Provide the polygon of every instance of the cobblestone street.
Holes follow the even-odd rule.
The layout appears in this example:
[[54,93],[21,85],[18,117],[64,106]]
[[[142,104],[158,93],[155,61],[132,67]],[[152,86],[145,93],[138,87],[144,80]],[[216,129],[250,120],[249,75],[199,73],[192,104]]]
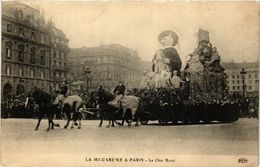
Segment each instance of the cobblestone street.
[[[129,127],[125,126],[124,127],[106,128],[106,120],[102,128],[98,127],[98,121],[82,121],[82,129],[70,129],[56,128],[48,132],[46,131],[47,125],[47,120],[43,120],[38,132],[33,130],[38,120],[28,119],[2,119],[2,162],[8,166],[13,163],[24,162],[41,165],[40,162],[30,158],[39,156],[43,159],[53,155],[58,156],[64,161],[69,160],[65,158],[70,155],[74,156],[78,155],[82,156],[87,155],[124,155],[127,153],[133,155],[206,155],[256,155],[258,151],[258,121],[255,119],[240,119],[239,121],[229,124],[186,125],[168,126],[158,126],[156,123],[145,126],[141,125],[137,127],[133,126]],[[63,126],[66,121],[56,120]],[[24,160],[24,156],[30,159],[28,161]]]

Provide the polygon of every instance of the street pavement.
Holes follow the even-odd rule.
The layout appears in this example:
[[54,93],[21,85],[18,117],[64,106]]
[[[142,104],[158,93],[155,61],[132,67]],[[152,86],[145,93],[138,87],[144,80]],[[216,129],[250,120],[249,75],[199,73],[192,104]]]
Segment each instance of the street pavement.
[[[36,119],[1,119],[1,149],[2,153],[1,160],[3,164],[21,163],[26,162],[30,167],[30,163],[45,166],[36,158],[40,156],[45,156],[45,160],[52,155],[60,155],[62,160],[67,161],[63,158],[72,155],[104,155],[108,154],[112,155],[116,154],[125,155],[127,152],[135,155],[188,155],[258,155],[258,120],[245,118],[232,123],[227,124],[211,123],[213,124],[160,126],[153,122],[148,125],[132,126],[131,127],[125,126],[121,127],[117,126],[113,128],[105,128],[108,122],[104,120],[103,127],[98,127],[99,121],[87,120],[82,121],[82,129],[62,129],[66,122],[63,120],[54,120],[62,126],[60,128],[56,128],[47,132],[47,120],[43,120],[38,131],[34,131],[37,121]],[[34,160],[29,158],[34,156]]]

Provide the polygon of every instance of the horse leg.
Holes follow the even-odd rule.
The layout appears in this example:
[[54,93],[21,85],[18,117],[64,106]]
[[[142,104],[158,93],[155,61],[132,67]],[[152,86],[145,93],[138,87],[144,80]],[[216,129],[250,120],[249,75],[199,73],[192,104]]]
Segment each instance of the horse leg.
[[46,131],[49,131],[52,123],[51,122],[50,118],[48,118],[48,129],[47,127]]
[[66,129],[68,126],[71,118],[70,117],[70,113],[65,114],[67,115],[67,120],[68,118],[67,123],[64,127]]
[[81,129],[81,119],[79,119],[79,124],[78,129]]
[[102,127],[103,120],[104,118],[104,114],[102,113],[101,112],[100,119],[99,127]]
[[112,121],[112,127],[115,127],[114,123],[114,119],[110,120]]
[[111,120],[109,120],[109,124],[105,127],[110,128],[111,124]]
[[139,116],[136,116],[139,114],[135,114],[136,123],[135,126],[138,126],[138,124],[140,120]]
[[127,111],[123,110],[122,121],[121,126],[125,125],[124,124],[125,118],[125,112]]
[[38,130],[39,126],[43,116],[39,114],[38,118],[38,122],[36,126],[35,130]]

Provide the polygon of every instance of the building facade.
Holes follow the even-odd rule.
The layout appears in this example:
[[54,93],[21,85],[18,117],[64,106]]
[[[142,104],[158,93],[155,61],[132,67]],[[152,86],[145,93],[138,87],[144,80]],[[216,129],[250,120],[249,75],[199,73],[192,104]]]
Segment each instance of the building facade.
[[52,59],[51,54],[53,45],[50,39],[50,31],[47,27],[44,17],[40,10],[24,3],[18,2],[2,2],[2,47],[1,82],[2,98],[12,95],[16,95],[25,94],[29,92],[34,85],[45,90],[50,91],[52,81],[54,80],[51,75],[51,65]]
[[70,50],[68,46],[69,42],[69,41],[63,31],[55,27],[54,23],[52,21],[48,21],[47,26],[48,33],[50,41],[50,53],[49,53],[51,58],[50,67],[50,77],[51,81],[50,86],[50,91],[57,90],[61,84],[62,80],[67,78],[67,74],[69,70],[68,65],[68,61],[67,57]]
[[[128,89],[135,88],[139,87],[142,79],[143,72],[141,68],[141,60],[136,51],[130,49],[125,47],[118,44],[111,44],[109,45],[104,45],[97,47],[84,48],[72,49],[69,56],[69,60],[71,69],[70,78],[74,81],[86,81],[89,75],[91,82],[91,90],[96,90],[101,85],[106,89],[112,92],[121,79]],[[86,73],[87,68],[91,70],[90,74]]]
[[259,62],[250,62],[239,63],[229,62],[227,63],[223,63],[224,68],[226,69],[227,79],[227,83],[229,88],[229,92],[232,93],[237,93],[242,94],[243,90],[243,82],[241,73],[240,73],[243,68],[244,68],[246,72],[245,77],[245,94],[248,96],[254,96],[258,95],[259,89]]

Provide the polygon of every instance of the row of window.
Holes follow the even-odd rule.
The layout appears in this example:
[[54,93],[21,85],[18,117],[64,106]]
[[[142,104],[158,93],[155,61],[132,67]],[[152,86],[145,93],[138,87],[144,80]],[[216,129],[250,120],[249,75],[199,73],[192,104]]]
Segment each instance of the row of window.
[[[19,67],[18,72],[18,76],[20,77],[24,77],[24,68],[23,67]],[[11,67],[12,66],[7,65],[6,68],[6,75],[10,76],[12,74]],[[34,69],[31,69],[30,72],[30,77],[33,78],[36,76],[37,76],[37,75]],[[40,78],[43,79],[45,78],[45,72],[44,71],[40,71]]]
[[61,52],[57,51],[54,51],[53,53],[53,57],[54,59],[58,58],[59,59],[63,59],[61,60],[65,59],[65,57],[64,53],[60,51]]
[[[18,48],[18,60],[20,61],[24,61],[25,59],[25,49],[24,45],[19,45]],[[5,49],[5,57],[8,59],[12,59],[12,55],[13,49],[12,51],[12,47],[7,41]],[[30,59],[30,63],[35,64],[36,64],[36,49],[37,48],[34,47],[30,48],[30,53],[29,51]],[[45,52],[45,50],[41,50],[40,52],[39,59],[40,59],[40,63],[41,65],[45,65],[46,50]]]
[[56,67],[66,67],[66,63],[63,63],[59,61],[57,62],[58,61],[53,61],[53,65]]
[[[232,74],[234,75],[229,75],[231,76],[227,75],[227,78],[229,78],[229,77],[233,79],[236,79],[234,78],[238,79],[242,76],[238,74],[236,75]],[[256,78],[258,78],[258,74],[253,74],[255,75],[251,74],[245,74],[245,78],[247,75],[248,78],[252,78],[254,76]]]
[[[238,86],[233,86],[229,88],[232,92],[232,90],[235,91],[242,91],[242,88],[244,87],[240,86],[242,87]],[[253,90],[253,88],[250,84],[249,86],[245,86],[245,89],[248,90]],[[258,90],[258,86],[255,86],[255,90]],[[232,89],[231,90],[231,88],[232,88]]]
[[[24,27],[19,27],[17,33],[20,37],[25,37],[25,31]],[[14,27],[15,26],[11,24],[7,24],[7,32],[10,33],[15,33]],[[35,31],[31,31],[30,34],[30,39],[32,40],[36,40],[37,35]],[[41,34],[41,42],[45,41],[44,40],[44,36],[45,35]]]
[[[232,80],[232,84],[239,84],[243,82],[241,81],[240,83],[240,80]],[[256,84],[260,83],[259,82],[258,78],[257,80],[254,80],[255,85]],[[250,84],[252,84],[252,80],[247,80],[246,82]],[[227,79],[227,84],[231,83],[231,81],[230,83]]]
[[62,72],[53,72],[53,78],[66,78],[66,74]]

